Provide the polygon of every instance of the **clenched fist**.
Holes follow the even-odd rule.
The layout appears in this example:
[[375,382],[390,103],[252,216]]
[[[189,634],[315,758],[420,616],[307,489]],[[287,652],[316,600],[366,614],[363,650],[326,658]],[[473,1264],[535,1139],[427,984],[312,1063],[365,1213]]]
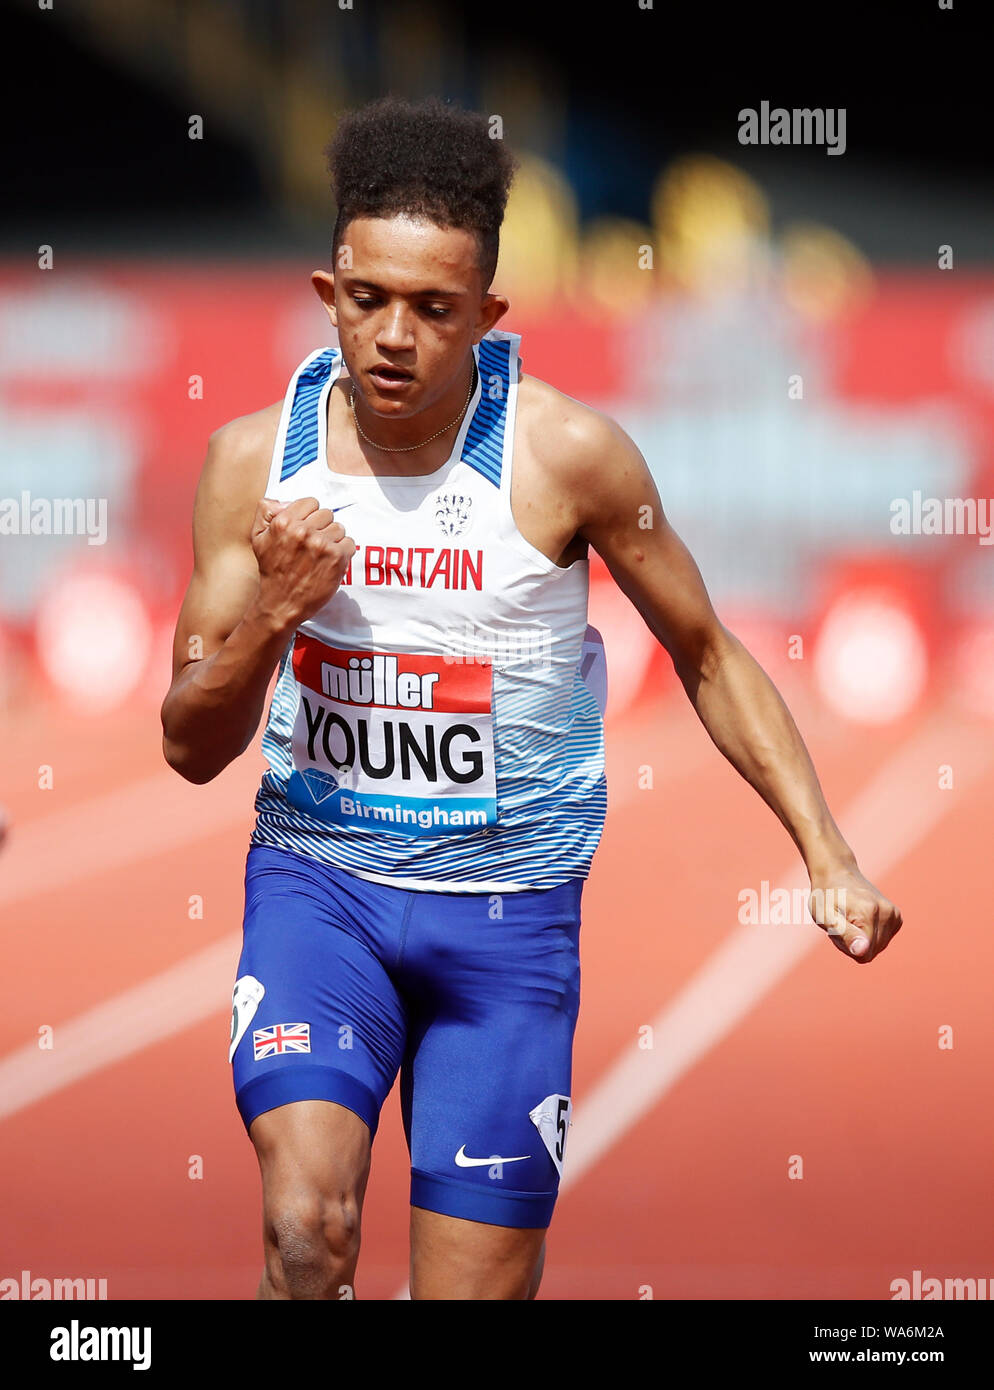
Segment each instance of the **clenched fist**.
[[259,568],[260,579],[259,602],[265,612],[280,626],[295,627],[317,612],[336,591],[357,547],[329,509],[321,508],[314,497],[306,497],[289,503],[263,498],[258,504],[252,528],[252,544]]
[[856,868],[829,875],[819,875],[813,878],[809,909],[815,922],[826,931],[837,948],[860,963],[867,963],[882,952],[903,925],[901,910],[881,892]]

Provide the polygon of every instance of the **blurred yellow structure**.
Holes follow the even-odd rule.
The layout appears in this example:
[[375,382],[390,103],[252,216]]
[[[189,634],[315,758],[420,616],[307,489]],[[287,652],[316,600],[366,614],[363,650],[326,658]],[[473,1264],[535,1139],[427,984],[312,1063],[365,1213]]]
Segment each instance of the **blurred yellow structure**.
[[538,310],[568,294],[575,282],[579,263],[579,217],[575,195],[567,179],[548,161],[533,155],[520,155],[520,166],[511,191],[501,235],[501,248],[494,288],[513,298],[518,306]]
[[815,223],[795,223],[785,229],[780,240],[781,256],[781,285],[785,300],[797,311],[814,320],[821,321],[862,304],[873,291],[874,277],[868,261],[848,239],[831,229]]
[[676,159],[657,179],[650,203],[661,285],[716,299],[746,288],[768,272],[770,216],[767,200],[757,184],[734,166],[710,155],[693,155]]
[[652,231],[648,225],[633,220],[613,217],[595,219],[587,225],[582,239],[577,280],[573,288],[573,297],[584,306],[602,314],[622,316],[630,313],[652,297],[657,287],[655,265],[656,257]]

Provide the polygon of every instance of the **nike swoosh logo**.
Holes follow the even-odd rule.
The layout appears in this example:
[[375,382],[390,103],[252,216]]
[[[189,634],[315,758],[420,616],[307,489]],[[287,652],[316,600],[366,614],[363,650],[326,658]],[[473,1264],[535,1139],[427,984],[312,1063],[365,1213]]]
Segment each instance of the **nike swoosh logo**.
[[489,1166],[496,1163],[507,1163],[521,1161],[531,1157],[530,1155],[511,1157],[504,1157],[497,1155],[480,1158],[473,1158],[465,1156],[465,1145],[455,1154],[455,1162],[457,1166],[464,1167]]
[[333,512],[337,513],[337,511],[342,510],[349,506],[354,505],[354,503],[350,503],[346,504],[342,504],[341,506],[333,506],[330,508]]

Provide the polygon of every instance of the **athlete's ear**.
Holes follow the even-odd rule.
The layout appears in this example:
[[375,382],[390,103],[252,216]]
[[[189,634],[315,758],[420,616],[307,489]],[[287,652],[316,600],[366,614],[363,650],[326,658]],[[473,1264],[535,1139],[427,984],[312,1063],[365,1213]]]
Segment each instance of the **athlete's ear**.
[[487,293],[482,299],[476,327],[480,339],[490,331],[509,309],[509,301],[506,297]]
[[317,270],[312,273],[311,280],[313,286],[324,306],[333,327],[338,328],[335,298],[335,290],[334,275],[324,270]]

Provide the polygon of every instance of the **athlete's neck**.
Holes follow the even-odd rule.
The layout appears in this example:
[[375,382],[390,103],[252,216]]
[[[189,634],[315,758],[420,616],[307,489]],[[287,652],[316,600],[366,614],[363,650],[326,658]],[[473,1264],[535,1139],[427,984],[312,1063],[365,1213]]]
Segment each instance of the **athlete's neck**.
[[468,409],[475,379],[475,360],[471,353],[461,372],[441,396],[423,409],[408,413],[402,394],[394,401],[379,399],[377,407],[368,403],[360,380],[347,382],[358,443],[364,454],[368,451],[375,461],[423,463],[422,448],[426,451],[436,444],[447,443],[449,450]]

